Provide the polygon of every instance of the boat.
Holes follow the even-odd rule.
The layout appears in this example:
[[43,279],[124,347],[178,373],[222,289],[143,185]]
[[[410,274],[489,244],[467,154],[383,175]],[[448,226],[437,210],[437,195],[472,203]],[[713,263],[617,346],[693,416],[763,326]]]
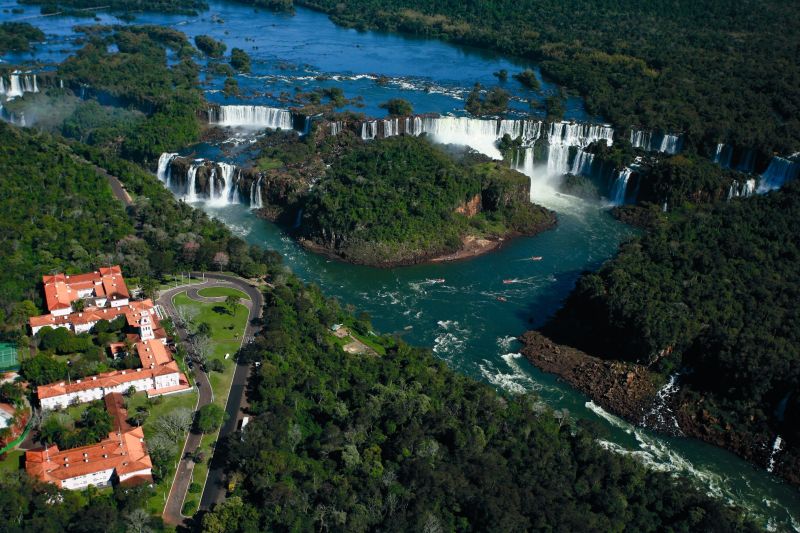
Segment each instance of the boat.
[[503,282],[505,284],[510,284],[515,283],[519,280],[513,279],[504,279]]
[[440,283],[444,283],[446,280],[443,278],[438,278],[429,280],[431,283],[439,284]]
[[508,299],[502,296],[498,296],[497,295],[496,300],[502,302],[506,302],[507,300]]
[[530,258],[532,259],[530,260],[535,261],[540,261],[544,258],[541,256],[534,256]]

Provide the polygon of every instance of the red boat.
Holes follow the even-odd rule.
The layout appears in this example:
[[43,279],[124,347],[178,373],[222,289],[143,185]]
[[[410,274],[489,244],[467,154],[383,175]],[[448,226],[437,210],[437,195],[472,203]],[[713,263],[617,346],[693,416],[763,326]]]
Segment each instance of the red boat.
[[534,256],[530,258],[532,259],[530,260],[535,261],[540,261],[544,258],[541,256]]
[[507,300],[506,298],[502,296],[498,296],[497,298],[496,296],[496,300],[502,302],[506,302]]
[[507,279],[503,280],[504,285],[505,284],[510,284],[515,283],[519,280],[513,279]]

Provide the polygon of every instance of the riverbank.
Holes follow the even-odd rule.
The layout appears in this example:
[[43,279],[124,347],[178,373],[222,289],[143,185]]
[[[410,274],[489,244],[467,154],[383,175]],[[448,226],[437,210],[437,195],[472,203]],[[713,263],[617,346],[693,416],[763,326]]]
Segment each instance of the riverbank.
[[550,217],[545,221],[536,227],[534,231],[526,233],[511,231],[501,236],[488,236],[466,235],[461,238],[461,247],[454,251],[399,250],[400,255],[390,259],[380,259],[380,253],[387,246],[383,243],[365,243],[349,248],[345,251],[334,249],[311,240],[297,236],[296,240],[305,249],[328,258],[351,264],[387,269],[407,266],[453,262],[473,259],[497,251],[502,247],[520,237],[531,237],[556,227],[557,219],[554,212],[548,210]]
[[794,448],[780,448],[781,442],[760,433],[737,431],[731,425],[716,418],[704,407],[704,398],[680,388],[674,379],[664,384],[664,378],[642,365],[598,358],[569,346],[558,344],[537,331],[528,331],[519,338],[523,345],[521,353],[535,366],[545,372],[554,374],[585,394],[603,408],[637,425],[671,435],[695,438],[728,450],[760,468],[764,468],[794,485],[800,485],[800,459]]

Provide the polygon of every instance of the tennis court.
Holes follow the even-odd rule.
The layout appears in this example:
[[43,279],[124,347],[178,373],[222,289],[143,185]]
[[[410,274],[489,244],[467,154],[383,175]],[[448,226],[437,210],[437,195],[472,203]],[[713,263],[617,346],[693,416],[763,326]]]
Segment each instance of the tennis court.
[[18,369],[17,349],[14,344],[0,342],[0,371],[2,371]]

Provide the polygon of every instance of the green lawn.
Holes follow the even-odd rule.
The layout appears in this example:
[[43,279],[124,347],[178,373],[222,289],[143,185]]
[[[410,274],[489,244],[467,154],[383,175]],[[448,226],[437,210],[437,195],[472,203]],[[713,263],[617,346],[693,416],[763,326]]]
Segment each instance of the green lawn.
[[232,296],[243,299],[250,300],[250,298],[243,292],[237,289],[225,287],[208,287],[198,290],[198,295],[205,297],[223,297]]
[[[235,313],[230,313],[225,305],[218,303],[203,303],[192,300],[183,292],[173,297],[173,306],[187,306],[195,311],[194,324],[208,323],[211,328],[211,352],[208,360],[216,359],[223,362],[224,368],[223,373],[211,372],[209,378],[214,396],[213,402],[224,409],[227,403],[227,399],[236,365],[234,359],[239,348],[247,322],[248,310],[242,304],[237,305]],[[206,461],[196,464],[193,470],[193,482],[203,485],[208,472],[208,464],[213,452],[212,444],[218,439],[218,432],[202,436],[200,450],[206,455]],[[187,515],[195,514],[199,505],[200,494],[187,494],[184,506]],[[209,288],[199,291],[200,296],[226,296],[231,293],[216,293],[206,294],[205,291],[217,291],[217,288]],[[223,291],[232,291],[246,298],[246,295],[235,289],[219,288]],[[226,353],[230,356],[225,359]]]
[[71,419],[73,421],[73,425],[81,420],[83,415],[88,409],[92,405],[93,401],[69,406],[64,411]]
[[[128,400],[128,410],[130,414],[134,413],[137,407],[144,406],[148,409],[149,415],[143,424],[143,428],[146,439],[154,434],[154,425],[157,419],[169,412],[177,409],[184,408],[194,411],[197,400],[196,390],[191,391],[169,396],[163,396],[152,400],[148,400],[145,392],[139,392]],[[179,461],[183,446],[183,440],[177,446],[176,452],[168,473],[155,487],[155,494],[147,501],[147,509],[150,514],[161,516],[174,476],[174,465]]]
[[21,459],[25,452],[21,450],[13,450],[7,454],[5,458],[0,463],[0,476],[8,475],[20,469],[22,465]]

